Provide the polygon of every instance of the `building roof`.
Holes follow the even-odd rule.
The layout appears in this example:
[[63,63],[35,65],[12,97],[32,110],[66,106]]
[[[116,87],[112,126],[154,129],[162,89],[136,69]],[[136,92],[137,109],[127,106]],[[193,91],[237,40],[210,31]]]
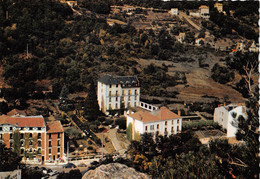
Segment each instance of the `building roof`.
[[201,9],[209,9],[209,7],[205,5],[202,5],[198,8]]
[[52,120],[54,121],[47,122],[47,130],[46,128],[47,132],[48,133],[57,133],[64,132],[63,128],[59,120]]
[[173,119],[180,118],[182,117],[174,113],[167,108],[166,107],[162,107],[158,110],[155,110],[151,112],[144,111],[140,111],[133,114],[130,114],[129,116],[135,119],[143,122],[146,123],[160,121],[168,120]]
[[31,116],[21,117],[23,116],[15,117],[15,116],[13,117],[5,115],[1,115],[3,116],[0,116],[0,124],[10,124],[19,127],[45,127],[45,124],[43,116]]
[[121,76],[113,77],[110,75],[106,75],[98,79],[98,81],[103,83],[106,84],[122,84],[122,87],[132,87],[139,86],[139,82],[137,78],[138,77],[132,76]]
[[27,115],[25,111],[16,109],[14,109],[10,111],[7,113],[7,116],[14,116],[19,115],[26,116]]

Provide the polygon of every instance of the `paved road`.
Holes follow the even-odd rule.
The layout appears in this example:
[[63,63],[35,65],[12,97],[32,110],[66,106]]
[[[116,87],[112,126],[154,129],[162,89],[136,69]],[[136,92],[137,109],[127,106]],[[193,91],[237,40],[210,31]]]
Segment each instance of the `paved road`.
[[196,29],[199,31],[201,30],[201,27],[196,24],[190,19],[186,13],[182,12],[179,11],[179,16],[181,20],[182,16],[186,21]]
[[118,152],[119,154],[123,154],[125,151],[125,149],[119,144],[121,143],[117,138],[117,134],[116,136],[117,130],[115,127],[114,129],[110,129],[107,133],[108,133],[108,136],[112,143],[117,153]]

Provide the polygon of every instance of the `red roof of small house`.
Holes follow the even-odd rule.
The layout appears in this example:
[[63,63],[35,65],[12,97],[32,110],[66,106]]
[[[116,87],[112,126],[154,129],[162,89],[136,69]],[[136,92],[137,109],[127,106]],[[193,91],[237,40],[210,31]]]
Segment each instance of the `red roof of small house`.
[[48,124],[46,125],[47,127],[47,133],[59,133],[64,132],[63,128],[59,120],[54,120],[46,123]]
[[155,110],[151,112],[144,111],[140,111],[133,114],[130,114],[129,116],[137,120],[141,121],[145,123],[153,122],[167,120],[179,118],[181,118],[182,117],[174,113],[167,108],[166,107],[162,107],[158,110]]
[[10,124],[19,127],[45,127],[45,124],[43,116],[32,116],[20,117],[22,116],[16,117],[11,117],[6,115],[2,115],[1,117],[0,115],[0,124]]

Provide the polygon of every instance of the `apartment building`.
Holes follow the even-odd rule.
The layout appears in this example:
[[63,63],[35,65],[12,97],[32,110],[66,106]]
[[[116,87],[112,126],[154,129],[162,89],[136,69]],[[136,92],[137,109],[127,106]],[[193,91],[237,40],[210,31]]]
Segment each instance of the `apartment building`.
[[246,110],[246,106],[243,104],[230,104],[228,105],[220,106],[216,108],[215,107],[214,116],[214,122],[216,122],[225,129],[227,130],[226,138],[227,137],[235,137],[237,130],[238,121],[237,120],[240,115],[241,115],[245,118],[247,118]]
[[0,118],[0,143],[5,144],[7,148],[11,148],[16,151],[20,151],[20,155],[23,157],[22,160],[24,162],[28,161],[30,162],[34,161],[36,163],[55,162],[63,160],[64,154],[64,132],[60,121],[55,121],[45,122],[43,116],[10,116],[2,115]]
[[130,107],[134,107],[138,106],[140,99],[140,87],[139,80],[134,76],[118,76],[114,77],[110,75],[106,75],[98,79],[97,90],[97,95],[99,106],[101,111],[107,114],[111,113],[113,111],[117,111],[121,109],[124,110]]
[[147,111],[141,111],[131,114],[127,115],[127,128],[131,127],[132,135],[132,139],[137,141],[141,134],[147,133],[151,133],[154,137],[157,135],[170,136],[181,132],[182,128],[182,119],[179,111],[177,115],[171,111],[167,108],[165,107],[161,107],[160,109],[149,112]]

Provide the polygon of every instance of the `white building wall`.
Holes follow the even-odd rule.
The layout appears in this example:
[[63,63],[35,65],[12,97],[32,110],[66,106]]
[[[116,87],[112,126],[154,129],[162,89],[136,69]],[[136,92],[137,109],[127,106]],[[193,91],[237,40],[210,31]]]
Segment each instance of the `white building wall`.
[[[215,107],[214,118],[214,122],[216,122],[225,129],[227,130],[227,137],[235,137],[237,130],[237,126],[236,128],[237,122],[237,118],[241,115],[243,115],[246,119],[246,107],[244,106],[239,106],[230,111],[226,110],[224,106],[216,108]],[[236,113],[236,118],[234,119],[232,115],[232,113]]]
[[[113,109],[118,109],[122,108],[121,103],[124,103],[125,108],[129,107],[129,106],[133,107],[138,106],[140,99],[140,87],[132,88],[123,88],[122,89],[121,84],[116,85],[116,84],[111,85],[107,85],[100,82],[98,82],[98,102],[101,110],[107,114],[109,113],[107,112],[110,108]],[[124,95],[123,93],[124,91]],[[136,95],[135,93],[136,91]],[[121,100],[122,98],[122,102]]]

